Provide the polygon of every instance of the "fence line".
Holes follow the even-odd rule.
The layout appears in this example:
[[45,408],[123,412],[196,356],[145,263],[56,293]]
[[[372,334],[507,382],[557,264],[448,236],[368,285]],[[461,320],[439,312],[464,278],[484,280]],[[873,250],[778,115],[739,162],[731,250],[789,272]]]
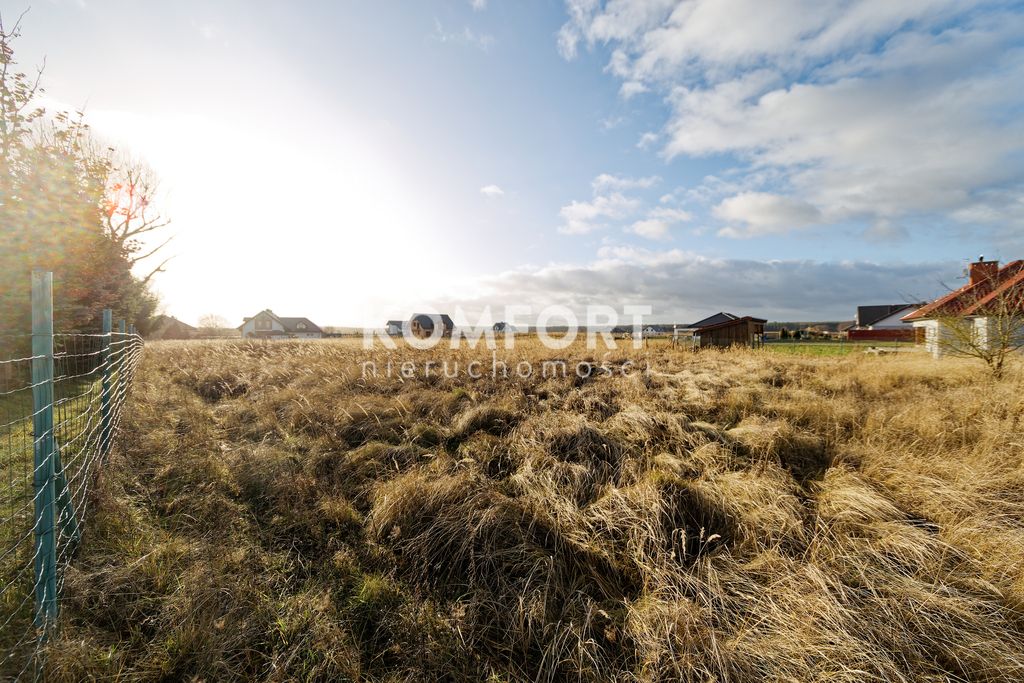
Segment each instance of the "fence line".
[[109,453],[142,351],[142,340],[132,327],[126,330],[123,319],[114,332],[112,311],[104,311],[101,334],[54,333],[52,311],[52,274],[36,272],[32,284],[33,325],[31,333],[7,338],[9,345],[32,350],[22,356],[0,361],[0,659],[0,680],[17,679],[38,673],[39,651],[58,620],[65,574],[80,540],[90,499],[90,488]]

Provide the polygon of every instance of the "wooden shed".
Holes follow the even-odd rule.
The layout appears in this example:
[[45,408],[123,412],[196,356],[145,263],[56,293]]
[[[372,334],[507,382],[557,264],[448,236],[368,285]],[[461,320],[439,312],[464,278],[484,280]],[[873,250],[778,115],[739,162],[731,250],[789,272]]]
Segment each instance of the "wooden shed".
[[677,342],[694,348],[744,346],[756,348],[762,346],[764,339],[764,326],[767,320],[748,316],[741,317],[730,313],[720,312],[686,327],[676,330]]

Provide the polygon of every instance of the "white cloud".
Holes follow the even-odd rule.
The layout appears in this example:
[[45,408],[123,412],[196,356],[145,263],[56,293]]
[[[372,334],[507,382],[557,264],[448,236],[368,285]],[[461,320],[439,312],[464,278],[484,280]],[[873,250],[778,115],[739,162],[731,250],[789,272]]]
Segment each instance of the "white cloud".
[[853,50],[869,50],[879,38],[884,38],[908,26],[939,27],[953,15],[976,6],[999,3],[974,0],[852,0],[688,0],[612,0],[601,7],[598,2],[567,0],[570,18],[562,30],[578,44],[610,44],[617,47],[610,66],[618,75],[642,82],[663,78],[672,78],[689,68],[719,78],[735,69],[770,62],[786,69],[799,70],[805,65]]
[[504,195],[505,193],[502,188],[494,184],[490,184],[480,188],[480,193],[489,198],[496,198]]
[[897,242],[902,241],[908,238],[909,234],[906,228],[901,225],[885,219],[879,219],[874,224],[864,231],[864,237],[867,241],[880,243],[889,242]]
[[634,178],[603,173],[592,179],[593,200],[589,201],[573,201],[560,209],[560,213],[563,223],[558,231],[564,234],[586,234],[598,229],[607,227],[607,220],[622,220],[631,217],[641,209],[643,203],[640,199],[624,194],[626,191],[651,188],[662,180],[657,176],[651,176]]
[[688,212],[679,208],[661,207],[657,207],[648,212],[649,217],[658,219],[673,223],[684,222],[692,220],[692,215]]
[[605,192],[611,190],[617,190],[646,189],[652,187],[661,181],[660,177],[656,176],[651,176],[636,178],[618,176],[606,173],[602,173],[595,178],[592,182],[592,187],[595,193]]
[[460,44],[476,48],[482,51],[486,52],[495,44],[496,40],[493,35],[485,33],[477,33],[467,26],[460,31],[449,31],[445,29],[439,20],[435,18],[435,31],[433,35],[434,39],[442,43]]
[[560,233],[576,235],[588,233],[605,226],[605,219],[623,219],[638,209],[642,203],[637,199],[625,196],[617,191],[607,195],[599,195],[589,202],[573,201],[559,211],[564,224],[558,229]]
[[629,231],[645,238],[655,240],[664,240],[669,238],[670,225],[667,221],[652,218],[648,218],[643,220],[637,221],[630,226]]
[[[620,221],[637,217],[644,205],[641,199],[624,193],[629,191],[650,189],[662,181],[659,176],[631,177],[603,173],[595,177],[591,183],[593,195],[592,201],[573,201],[559,210],[563,223],[559,230],[564,234],[586,234],[608,226],[608,221]],[[652,239],[666,239],[672,224],[691,218],[690,214],[680,209],[658,207],[647,212],[646,216],[626,227],[626,231]]]
[[606,131],[611,130],[625,123],[627,119],[623,116],[611,116],[603,119],[599,122],[602,130]]
[[[733,236],[782,232],[810,225],[859,221],[875,236],[891,233],[909,218],[925,216],[970,222],[987,213],[991,229],[1005,238],[1024,229],[1024,218],[1013,201],[1001,202],[1002,210],[985,209],[990,198],[1024,196],[1024,120],[1017,114],[1024,106],[1024,56],[1018,39],[1024,32],[1024,16],[1018,7],[993,0],[690,0],[684,3],[655,0],[567,0],[569,19],[560,31],[559,46],[568,59],[582,46],[605,45],[612,51],[607,70],[621,80],[623,96],[642,87],[663,94],[671,108],[661,150],[666,158],[732,154],[742,175],[757,175],[756,182],[740,176],[734,181],[752,196],[719,206],[723,217],[736,213],[737,224],[727,226],[723,234]],[[759,219],[751,213],[758,193],[769,216]],[[646,146],[658,140],[644,136]],[[767,200],[765,194],[787,198]]]
[[628,100],[637,95],[648,92],[649,88],[640,81],[626,81],[620,88],[619,94],[623,99]]
[[456,302],[469,309],[476,305],[490,304],[495,307],[529,301],[535,310],[549,303],[565,304],[580,313],[587,304],[608,304],[620,309],[627,304],[650,304],[655,311],[650,319],[686,323],[720,310],[765,317],[772,320],[852,320],[857,306],[867,301],[917,301],[930,299],[944,291],[942,283],[958,276],[963,267],[960,263],[886,264],[867,262],[830,262],[795,260],[772,261],[710,258],[679,249],[651,250],[625,246],[603,246],[594,262],[580,265],[558,264],[513,270],[475,283],[477,299],[461,298]]
[[644,132],[641,136],[636,145],[637,148],[642,149],[647,149],[656,143],[659,138],[659,134],[652,132]]
[[683,209],[664,207],[657,207],[647,212],[646,218],[635,222],[628,227],[628,232],[653,240],[668,240],[671,236],[670,232],[672,225],[692,219],[692,215]]
[[470,5],[474,11],[482,11],[486,9],[487,5],[487,0],[470,0]]
[[751,237],[783,233],[813,225],[822,220],[821,212],[815,207],[797,199],[763,192],[746,192],[725,199],[715,207],[713,212],[715,216],[729,223],[740,223],[741,227],[731,226],[721,229],[718,234],[727,237]]

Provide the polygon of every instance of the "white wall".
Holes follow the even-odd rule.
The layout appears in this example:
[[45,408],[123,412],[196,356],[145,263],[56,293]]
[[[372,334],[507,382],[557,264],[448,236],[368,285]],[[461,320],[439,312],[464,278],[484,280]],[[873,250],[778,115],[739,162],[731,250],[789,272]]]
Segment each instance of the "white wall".
[[[914,328],[921,327],[925,329],[925,348],[936,359],[948,354],[950,345],[954,341],[954,337],[948,328],[937,320],[926,320],[913,322]],[[988,317],[976,317],[972,319],[974,339],[980,347],[985,348],[993,336],[995,321]]]
[[938,320],[913,321],[913,328],[923,328],[925,332],[925,337],[924,342],[925,350],[937,359],[943,356],[943,349],[940,340],[942,337],[948,335],[948,331],[944,330]]
[[901,318],[912,311],[904,309],[878,321],[868,326],[867,329],[875,330],[880,329],[907,329],[911,327],[911,323],[902,322]]

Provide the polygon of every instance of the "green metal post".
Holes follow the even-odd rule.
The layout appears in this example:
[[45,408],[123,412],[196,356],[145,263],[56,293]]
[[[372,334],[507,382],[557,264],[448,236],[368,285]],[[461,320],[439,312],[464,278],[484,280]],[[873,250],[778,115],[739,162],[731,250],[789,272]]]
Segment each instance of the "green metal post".
[[56,620],[58,609],[56,594],[57,575],[56,566],[56,536],[54,506],[54,458],[55,444],[53,428],[53,383],[54,365],[53,356],[52,273],[35,271],[32,275],[32,374],[33,396],[34,471],[35,601],[35,625],[44,629]]
[[111,380],[112,372],[111,365],[112,313],[111,309],[104,309],[102,319],[102,328],[104,349],[101,356],[103,364],[103,371],[101,389],[101,418],[100,441],[99,445],[101,457],[107,454],[110,440],[111,418]]
[[73,500],[62,461],[59,443],[55,443],[53,458],[54,464],[55,500],[58,512],[58,521],[63,535],[71,546],[75,546],[80,542],[81,533],[76,513],[75,513]]

